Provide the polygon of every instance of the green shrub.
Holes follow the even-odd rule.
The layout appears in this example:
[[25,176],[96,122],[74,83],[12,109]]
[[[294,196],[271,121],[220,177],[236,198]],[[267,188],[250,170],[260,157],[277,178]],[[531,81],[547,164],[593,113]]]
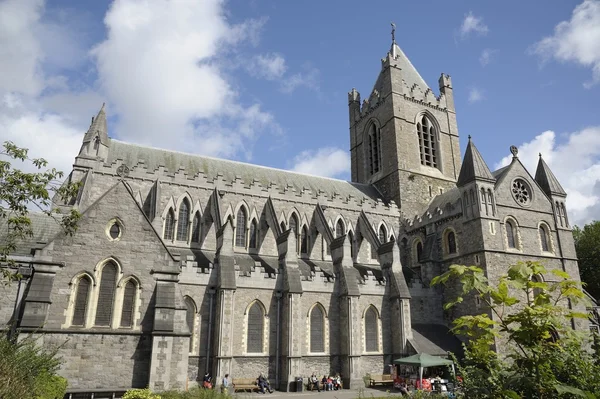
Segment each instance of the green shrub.
[[67,380],[60,376],[51,374],[45,371],[36,378],[35,391],[35,399],[61,399],[65,396],[67,387]]
[[146,389],[132,389],[127,391],[124,395],[122,399],[162,399],[160,395],[152,393],[152,391],[148,388],[144,388]]
[[160,393],[161,399],[232,399],[228,394],[224,393],[219,389],[206,389],[195,387],[185,392],[177,391],[168,391]]

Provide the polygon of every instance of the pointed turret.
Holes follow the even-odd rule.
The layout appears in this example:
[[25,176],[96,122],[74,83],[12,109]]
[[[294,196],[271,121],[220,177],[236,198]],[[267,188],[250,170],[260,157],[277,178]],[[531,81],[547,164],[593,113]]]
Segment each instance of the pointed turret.
[[457,186],[461,187],[474,180],[482,180],[492,182],[496,181],[495,180],[490,170],[472,141],[471,140],[471,136],[469,136],[469,140],[458,179]]
[[535,176],[535,179],[545,193],[550,197],[555,195],[560,196],[566,196],[566,193],[560,184],[558,180],[552,172],[549,167],[543,159],[541,153],[539,155],[539,160]]
[[105,158],[110,144],[108,134],[106,113],[105,110],[105,104],[103,103],[101,108],[96,117],[92,117],[92,120],[90,126],[84,136],[81,148],[79,154],[80,157],[93,158]]

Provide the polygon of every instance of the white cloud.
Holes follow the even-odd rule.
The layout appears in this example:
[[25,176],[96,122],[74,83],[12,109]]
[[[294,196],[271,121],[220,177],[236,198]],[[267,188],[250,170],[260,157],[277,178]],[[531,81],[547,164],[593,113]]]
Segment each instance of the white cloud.
[[468,101],[470,103],[475,103],[483,100],[484,98],[483,91],[477,88],[471,88],[469,92]]
[[[600,220],[600,126],[594,126],[572,133],[568,134],[566,142],[558,143],[556,139],[556,134],[552,131],[543,132],[532,140],[519,146],[519,158],[533,176],[537,168],[538,154],[541,153],[544,159],[558,179],[568,195],[567,200],[567,206],[571,224],[581,225],[594,220]],[[495,165],[497,168],[508,165],[511,161],[513,155],[508,155]]]
[[327,147],[316,150],[309,150],[301,152],[294,160],[294,164],[291,169],[296,172],[327,177],[343,177],[350,169],[350,158],[348,152],[337,148]]
[[287,69],[285,59],[281,54],[273,53],[266,54],[255,55],[250,61],[244,64],[249,73],[253,76],[269,80],[274,80],[281,79]]
[[316,68],[310,67],[305,67],[306,71],[293,74],[293,75],[286,77],[282,80],[281,91],[285,93],[290,93],[300,87],[305,87],[316,91],[320,90],[319,89],[318,79],[320,71]]
[[486,35],[489,30],[487,25],[483,22],[483,18],[475,16],[471,10],[465,17],[460,28],[460,34],[464,39],[472,33],[482,35]]
[[587,89],[600,81],[600,0],[586,0],[574,8],[570,21],[561,21],[555,28],[553,35],[544,38],[533,46],[532,51],[547,60],[553,58],[562,62],[573,62],[592,69],[592,80],[583,84]]
[[486,48],[482,52],[480,56],[479,61],[482,66],[486,66],[487,65],[491,62],[493,58],[495,53],[499,50]]
[[234,48],[246,38],[254,38],[262,25],[260,21],[248,21],[240,25],[230,26],[224,16],[223,2],[219,0],[180,0],[175,5],[166,0],[140,2],[133,0],[115,0],[104,18],[109,36],[92,51],[97,64],[100,84],[120,118],[116,127],[119,138],[165,148],[185,149],[200,153],[230,157],[249,148],[259,133],[265,130],[279,130],[272,115],[262,110],[258,104],[244,106],[239,102],[238,94],[219,65],[220,57],[230,56]]

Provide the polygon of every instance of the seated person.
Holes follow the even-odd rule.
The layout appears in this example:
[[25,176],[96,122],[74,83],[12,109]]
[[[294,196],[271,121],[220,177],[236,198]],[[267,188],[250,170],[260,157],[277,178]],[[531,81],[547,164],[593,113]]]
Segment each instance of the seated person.
[[319,380],[318,379],[315,374],[316,373],[313,373],[309,380],[309,382],[313,390],[315,388],[320,392]]
[[321,381],[323,385],[324,389],[324,390],[329,391],[333,389],[333,385],[326,375],[324,375]]
[[257,380],[257,384],[259,388],[259,392],[265,394],[265,388],[270,392],[268,393],[273,393],[273,390],[272,390],[268,381],[263,375],[261,372]]
[[333,388],[336,390],[342,389],[342,385],[341,376],[338,374],[334,377],[333,382]]

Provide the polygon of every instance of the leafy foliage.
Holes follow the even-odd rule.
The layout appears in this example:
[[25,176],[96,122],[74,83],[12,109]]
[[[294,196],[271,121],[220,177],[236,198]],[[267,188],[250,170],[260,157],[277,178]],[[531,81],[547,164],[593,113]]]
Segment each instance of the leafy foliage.
[[41,399],[63,397],[67,381],[54,375],[60,364],[55,350],[44,349],[39,347],[32,336],[28,336],[17,342],[9,339],[3,334],[0,338],[0,397],[4,399]]
[[161,399],[161,396],[157,394],[152,393],[152,391],[148,388],[144,388],[146,389],[133,389],[129,390],[124,394],[123,399]]
[[[573,307],[586,299],[578,283],[562,270],[547,270],[538,262],[520,262],[509,268],[507,274],[501,277],[496,285],[490,284],[482,269],[475,266],[452,265],[447,272],[432,279],[432,285],[443,284],[455,279],[459,281],[459,295],[444,306],[450,308],[463,302],[468,293],[478,295],[485,306],[483,314],[462,316],[454,321],[453,332],[470,338],[465,347],[465,360],[458,366],[464,378],[463,393],[465,398],[524,398],[595,397],[592,392],[600,392],[600,368],[592,354],[582,350],[585,342],[570,326],[572,320],[587,318],[587,314],[575,311]],[[501,346],[507,357],[501,358],[494,349]],[[546,282],[535,276],[547,276]]]
[[594,221],[585,225],[583,230],[576,226],[573,230],[576,251],[579,262],[579,267],[582,280],[586,283],[586,290],[595,298],[600,298],[600,268],[597,267],[600,262],[600,221]]
[[[72,235],[75,231],[80,214],[73,208],[68,214],[57,216],[56,209],[51,208],[53,195],[64,201],[75,196],[79,189],[79,184],[62,184],[57,180],[63,178],[63,173],[54,169],[47,169],[47,161],[41,158],[29,159],[27,149],[17,147],[13,142],[4,142],[3,149],[0,153],[0,224],[7,226],[7,232],[0,244],[0,264],[13,266],[14,262],[10,259],[10,255],[16,248],[18,241],[33,236],[33,231],[31,221],[29,217],[29,208],[33,206],[54,219],[61,225],[66,234]],[[15,161],[30,163],[35,172],[25,172],[14,167],[11,163]],[[1,268],[5,282],[21,278],[17,273],[11,272],[9,268]]]
[[228,399],[232,397],[218,389],[213,389],[193,388],[188,391],[184,392],[177,391],[173,391],[161,392],[160,395],[161,399]]

